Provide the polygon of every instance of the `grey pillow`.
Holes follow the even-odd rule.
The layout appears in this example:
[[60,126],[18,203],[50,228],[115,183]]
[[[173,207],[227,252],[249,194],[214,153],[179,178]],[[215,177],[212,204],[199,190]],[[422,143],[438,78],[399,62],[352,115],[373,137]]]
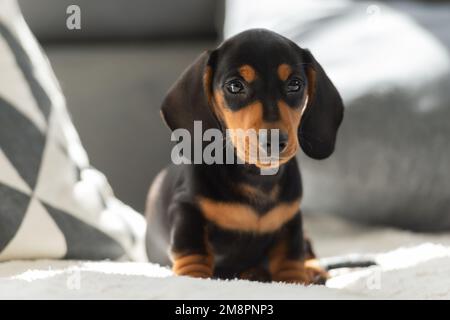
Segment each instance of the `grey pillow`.
[[10,0],[0,0],[0,188],[0,260],[46,258],[87,259],[141,259],[143,255],[142,245],[145,223],[141,216],[115,198],[104,176],[91,167],[66,110],[64,98],[46,58],[27,27],[15,2]]
[[[300,165],[304,181],[303,211],[307,213],[330,213],[366,223],[391,225],[408,229],[429,231],[450,230],[450,101],[450,61],[447,48],[408,15],[379,2],[345,1],[280,0],[276,2],[268,0],[226,0],[225,38],[249,28],[261,27],[271,29],[292,39],[302,46],[310,49],[342,94],[346,108],[343,123],[338,136],[336,151],[328,160],[316,161],[300,156]],[[443,12],[449,12],[450,4],[435,6],[430,5],[426,10],[440,14],[430,17],[441,17]],[[448,30],[450,22],[448,18],[439,20],[433,20],[435,28]],[[409,10],[424,5],[410,2],[408,6]]]

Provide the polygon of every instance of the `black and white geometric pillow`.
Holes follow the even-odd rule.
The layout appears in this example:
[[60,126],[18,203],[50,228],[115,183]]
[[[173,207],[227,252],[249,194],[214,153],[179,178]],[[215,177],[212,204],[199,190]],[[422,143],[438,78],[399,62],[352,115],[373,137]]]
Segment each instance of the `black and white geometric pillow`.
[[88,159],[68,115],[62,93],[46,58],[27,26],[14,0],[0,0],[0,261],[15,259],[57,258],[72,259],[141,259],[145,222],[141,216],[115,198],[104,176],[89,166]]

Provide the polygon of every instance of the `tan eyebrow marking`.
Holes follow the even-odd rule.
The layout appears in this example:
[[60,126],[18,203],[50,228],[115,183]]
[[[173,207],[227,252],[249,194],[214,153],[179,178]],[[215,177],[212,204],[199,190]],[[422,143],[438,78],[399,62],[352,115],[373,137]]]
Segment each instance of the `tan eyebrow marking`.
[[247,65],[242,65],[239,69],[239,73],[245,81],[249,82],[250,83],[255,80],[256,76],[256,72],[253,67],[249,66],[251,65],[245,64]]
[[292,70],[290,66],[284,63],[279,65],[277,71],[279,79],[283,81],[286,81],[291,74],[292,72]]

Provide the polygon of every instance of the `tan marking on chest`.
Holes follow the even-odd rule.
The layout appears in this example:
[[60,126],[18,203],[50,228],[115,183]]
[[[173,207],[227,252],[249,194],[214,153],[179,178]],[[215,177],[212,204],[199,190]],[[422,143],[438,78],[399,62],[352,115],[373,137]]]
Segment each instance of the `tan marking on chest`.
[[268,233],[276,231],[280,228],[287,222],[294,217],[299,210],[300,200],[296,200],[288,203],[282,203],[273,208],[262,215],[260,215],[251,207],[247,205],[238,203],[230,203],[217,201],[203,197],[199,197],[198,202],[202,213],[206,218],[222,228],[231,230],[260,233]]
[[260,199],[264,201],[274,201],[278,198],[280,188],[279,185],[275,185],[270,191],[266,192],[258,188],[248,184],[244,183],[239,183],[236,187],[237,192],[248,199],[252,199],[256,201]]

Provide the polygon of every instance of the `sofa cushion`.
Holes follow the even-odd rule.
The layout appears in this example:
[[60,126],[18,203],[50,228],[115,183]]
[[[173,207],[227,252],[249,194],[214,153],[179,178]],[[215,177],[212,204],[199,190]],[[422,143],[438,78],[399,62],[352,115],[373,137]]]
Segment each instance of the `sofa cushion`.
[[64,98],[47,60],[25,23],[15,2],[11,0],[0,0],[0,182],[0,260],[44,258],[88,259],[140,259],[142,255],[142,242],[145,224],[141,216],[115,198],[104,176],[89,165],[88,158],[81,145],[66,109]]

